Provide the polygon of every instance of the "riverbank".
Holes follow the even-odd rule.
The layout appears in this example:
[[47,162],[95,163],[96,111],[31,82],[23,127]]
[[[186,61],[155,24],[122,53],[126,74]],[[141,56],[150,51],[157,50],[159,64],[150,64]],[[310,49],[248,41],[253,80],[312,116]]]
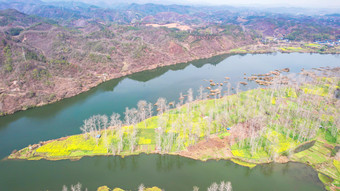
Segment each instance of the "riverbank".
[[286,53],[308,53],[329,54],[339,54],[340,52],[340,46],[336,45],[331,47],[332,46],[328,46],[317,44],[310,42],[287,42],[283,41],[281,42],[273,42],[257,44],[248,45],[230,50],[229,53],[247,54],[266,53],[273,53],[277,52]]
[[[237,45],[238,48],[229,47],[224,50],[219,50],[209,51],[204,54],[197,54],[185,57],[169,59],[166,61],[149,65],[144,65],[127,69],[127,68],[119,72],[113,72],[100,74],[95,73],[86,78],[81,79],[81,83],[74,87],[76,80],[72,82],[67,82],[67,85],[65,86],[66,81],[59,79],[56,82],[55,87],[59,86],[64,88],[57,88],[55,91],[48,88],[43,91],[45,93],[49,93],[42,99],[38,98],[40,93],[32,91],[25,93],[21,90],[17,88],[10,91],[0,90],[0,101],[0,116],[10,115],[16,112],[50,104],[69,98],[88,91],[102,83],[111,80],[127,76],[136,73],[156,69],[156,68],[169,66],[181,63],[185,63],[192,62],[196,60],[208,58],[225,54],[259,54],[280,52],[285,53],[291,53],[295,52],[304,53],[335,54],[340,54],[340,47],[337,46],[333,47],[326,47],[310,43],[301,43],[295,42],[285,43],[254,44],[243,46],[245,45]],[[10,87],[17,87],[19,84],[14,84]]]
[[[93,88],[107,81],[120,78],[136,73],[144,71],[153,70],[158,68],[163,67],[184,63],[192,62],[196,60],[204,59],[229,53],[229,50],[225,51],[214,51],[214,53],[201,54],[197,56],[193,56],[177,59],[178,58],[166,59],[168,60],[161,63],[154,63],[154,64],[122,69],[122,71],[118,72],[98,74],[95,72],[82,79],[82,82],[75,87],[74,86],[74,82],[67,82],[67,84],[63,84],[65,80],[60,80],[55,82],[59,86],[56,91],[49,92],[49,96],[45,96],[43,100],[37,103],[31,98],[36,98],[38,93],[24,93],[16,88],[15,90],[7,90],[0,89],[0,97],[2,101],[0,99],[0,117],[3,116],[14,114],[15,112],[22,111],[55,103],[64,99],[70,98],[85,92],[89,91]],[[50,91],[50,87],[41,92]],[[130,64],[124,63],[124,65],[132,65]],[[17,86],[15,82],[14,86]]]
[[211,159],[229,159],[238,164],[253,167],[257,164],[273,162],[286,162],[291,161],[300,162],[310,165],[320,173],[320,179],[325,180],[327,187],[339,186],[339,159],[337,155],[340,142],[336,116],[339,116],[339,100],[334,98],[334,92],[339,85],[339,79],[334,77],[315,77],[313,83],[306,82],[299,86],[284,86],[277,88],[257,89],[247,91],[217,99],[200,100],[188,103],[132,125],[119,127],[113,127],[94,132],[66,137],[29,146],[17,152],[13,152],[8,159],[20,159],[37,160],[41,159],[54,160],[66,159],[77,160],[84,156],[109,155],[118,155],[125,156],[143,153],[153,153],[177,155],[205,161]]

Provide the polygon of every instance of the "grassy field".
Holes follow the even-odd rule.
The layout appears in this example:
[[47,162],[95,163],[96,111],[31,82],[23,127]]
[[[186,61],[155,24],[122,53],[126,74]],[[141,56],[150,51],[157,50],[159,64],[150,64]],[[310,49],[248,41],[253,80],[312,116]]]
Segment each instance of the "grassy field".
[[334,47],[323,45],[311,43],[304,43],[306,44],[288,46],[286,45],[281,46],[279,49],[280,50],[283,52],[298,52],[309,53],[313,52],[318,53],[337,53],[339,49],[339,46],[335,45]]
[[231,49],[230,52],[233,53],[247,53],[247,50],[241,48],[237,48],[235,49]]
[[288,51],[299,52],[303,50],[305,50],[301,47],[285,47],[280,49],[283,51]]
[[307,47],[317,48],[321,48],[322,46],[322,45],[311,43],[307,43],[303,45]]

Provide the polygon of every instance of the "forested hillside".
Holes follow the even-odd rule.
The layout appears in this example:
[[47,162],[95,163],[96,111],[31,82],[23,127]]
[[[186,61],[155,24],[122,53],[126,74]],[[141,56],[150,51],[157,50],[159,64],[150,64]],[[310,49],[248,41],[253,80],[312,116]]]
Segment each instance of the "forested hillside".
[[[49,103],[84,92],[104,81],[140,71],[225,53],[234,53],[288,51],[339,53],[338,44],[334,44],[340,38],[339,15],[309,16],[285,14],[276,14],[257,10],[252,12],[230,7],[196,7],[177,5],[135,4],[114,8],[103,8],[82,3],[69,2],[65,3],[46,3],[39,1],[17,1],[0,1],[0,115],[4,115]],[[304,45],[315,41],[326,41],[325,44]],[[302,45],[304,49],[293,49]],[[269,43],[275,49],[266,47]],[[248,46],[245,50],[238,48]]]

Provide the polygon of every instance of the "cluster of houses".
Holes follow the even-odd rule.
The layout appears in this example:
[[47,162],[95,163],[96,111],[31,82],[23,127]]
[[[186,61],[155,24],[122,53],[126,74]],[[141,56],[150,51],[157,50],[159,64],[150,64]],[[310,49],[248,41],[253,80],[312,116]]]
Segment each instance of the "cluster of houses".
[[[340,45],[340,39],[336,39],[338,40],[331,40],[315,41],[312,43],[317,44],[330,47],[336,46]],[[262,43],[275,42],[285,42],[289,43],[290,41],[290,40],[283,37],[279,38],[273,37],[264,37],[266,38],[262,38],[261,41]]]
[[340,45],[340,39],[336,40],[333,40],[335,41],[331,40],[317,41],[314,42],[315,44],[324,45],[331,47],[335,46]]
[[289,40],[284,38],[285,37],[276,38],[278,37],[264,37],[266,38],[262,38],[261,41],[262,43],[275,42],[291,42]]

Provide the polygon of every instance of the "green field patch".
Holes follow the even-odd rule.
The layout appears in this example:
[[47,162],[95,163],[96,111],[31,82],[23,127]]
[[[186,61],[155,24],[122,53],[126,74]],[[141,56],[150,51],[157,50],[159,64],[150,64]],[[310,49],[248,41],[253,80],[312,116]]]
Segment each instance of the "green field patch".
[[78,156],[91,155],[94,153],[91,151],[77,150],[78,151],[74,151],[68,156],[72,156],[70,157],[74,156]]
[[333,179],[321,173],[318,173],[318,176],[320,180],[323,184],[327,186],[334,181],[333,180]]
[[329,87],[325,85],[309,85],[307,84],[300,88],[304,91],[305,94],[310,94],[322,96],[329,96]]
[[260,147],[256,152],[251,152],[251,150],[247,147],[239,148],[237,144],[235,144],[231,146],[231,151],[233,155],[233,156],[241,158],[254,159],[259,159],[268,158],[269,156],[267,152],[264,148]]
[[246,53],[247,51],[247,50],[240,48],[236,48],[238,49],[231,49],[230,52],[241,52],[242,54],[242,52]]
[[269,130],[265,135],[265,137],[268,141],[272,142],[271,143],[270,147],[277,153],[281,153],[297,146],[297,142],[289,137],[287,137],[281,133],[278,132],[273,130]]
[[318,44],[312,43],[305,43],[304,46],[309,47],[316,48],[320,48],[323,46]]
[[329,155],[331,151],[328,148],[324,147],[324,143],[319,141],[315,141],[317,142],[310,148],[304,151],[294,154],[294,158],[295,157],[300,161],[311,164],[319,164],[327,161],[327,155]]
[[139,135],[139,142],[137,142],[141,145],[147,144],[148,145],[155,144],[155,135],[156,137],[155,129],[139,129],[140,134]]
[[287,51],[291,52],[291,51],[295,52],[299,52],[306,49],[302,48],[303,47],[281,47],[283,48],[279,48],[283,51]]
[[84,138],[84,135],[73,135],[75,136],[71,136],[64,140],[53,141],[42,146],[37,149],[36,148],[36,153],[45,153],[51,156],[64,156],[68,155],[72,152],[77,150],[88,151],[92,151],[97,147],[98,147],[94,138],[90,137],[87,139]]
[[335,166],[339,173],[340,173],[340,161],[339,160],[335,160],[334,158],[333,163],[334,167]]
[[221,133],[217,136],[221,139],[222,139],[227,136],[232,135],[228,132],[223,132]]

